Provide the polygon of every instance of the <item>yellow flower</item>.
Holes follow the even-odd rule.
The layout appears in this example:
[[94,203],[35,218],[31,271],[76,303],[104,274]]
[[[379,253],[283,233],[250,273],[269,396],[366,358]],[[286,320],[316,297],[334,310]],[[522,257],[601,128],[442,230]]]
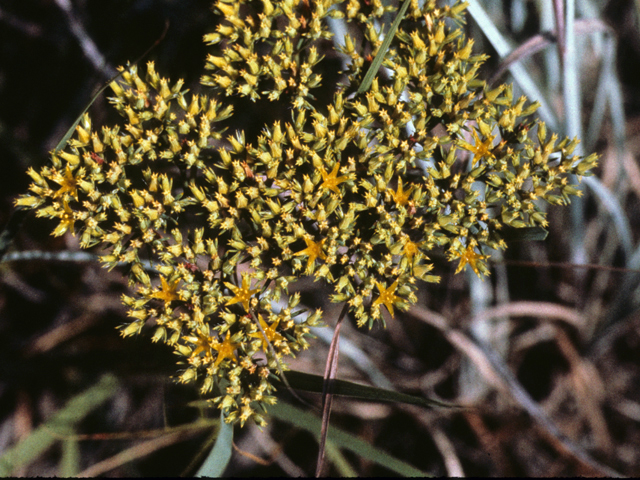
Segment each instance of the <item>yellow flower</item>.
[[460,144],[463,148],[473,153],[474,154],[473,165],[482,158],[486,157],[495,158],[491,151],[493,147],[493,142],[496,136],[497,135],[489,136],[484,142],[480,141],[479,137],[475,129],[471,131],[475,141],[475,146],[463,141]]
[[409,240],[407,240],[402,251],[409,260],[412,260],[415,254],[419,253],[419,248],[417,244]]
[[53,232],[53,236],[59,236],[63,235],[66,231],[70,229],[72,234],[75,235],[74,226],[75,220],[74,213],[68,205],[67,199],[63,199],[63,211],[59,213],[60,219],[60,223]]
[[249,311],[250,303],[250,299],[252,295],[260,291],[260,289],[250,289],[250,284],[251,280],[249,276],[243,273],[242,278],[242,285],[243,286],[239,287],[227,282],[224,283],[228,288],[232,290],[235,296],[225,304],[228,305],[226,306],[238,303],[242,303],[242,304],[246,311]]
[[258,319],[266,337],[259,331],[258,331],[248,335],[254,338],[258,338],[262,340],[262,349],[266,352],[268,352],[268,342],[273,345],[274,341],[285,341],[284,337],[276,331],[279,322],[278,318],[272,325],[268,325],[263,319],[261,315],[258,315]]
[[235,360],[234,352],[239,345],[231,342],[230,339],[230,333],[227,331],[227,335],[224,341],[221,343],[218,342],[211,347],[217,351],[218,355],[214,365],[216,367],[224,360],[228,358]]
[[326,239],[324,239],[317,243],[305,237],[304,240],[308,248],[296,253],[295,256],[306,255],[309,257],[308,260],[307,269],[311,268],[317,258],[324,260],[326,257],[322,250],[322,247]]
[[397,206],[403,206],[407,204],[411,193],[413,189],[413,185],[405,192],[403,189],[402,179],[399,179],[398,184],[397,191],[395,192],[391,191],[390,193],[393,199]]
[[340,194],[340,190],[338,188],[338,184],[345,182],[348,178],[347,176],[343,176],[337,177],[340,164],[336,162],[335,166],[330,174],[327,174],[323,167],[320,173],[321,173],[323,181],[321,188],[327,189],[332,191],[337,194]]
[[380,283],[376,281],[376,285],[380,293],[379,297],[374,301],[372,307],[378,307],[382,304],[386,306],[388,310],[392,317],[394,316],[393,309],[393,304],[398,298],[395,293],[398,286],[398,280],[397,280],[387,288],[386,288]]
[[54,198],[57,198],[68,192],[76,201],[78,200],[77,181],[72,172],[69,165],[67,165],[65,171],[64,177],[57,174],[60,179],[53,180],[60,184],[61,188],[54,193]]
[[478,275],[480,275],[477,262],[488,258],[488,256],[477,253],[473,247],[469,246],[460,256],[460,262],[458,267],[455,273],[460,273],[467,264],[471,266],[474,272]]
[[180,280],[179,279],[169,283],[167,281],[164,276],[160,276],[161,282],[161,289],[151,294],[151,298],[155,298],[160,299],[164,301],[166,306],[175,300],[179,300],[180,298],[177,292],[177,288]]

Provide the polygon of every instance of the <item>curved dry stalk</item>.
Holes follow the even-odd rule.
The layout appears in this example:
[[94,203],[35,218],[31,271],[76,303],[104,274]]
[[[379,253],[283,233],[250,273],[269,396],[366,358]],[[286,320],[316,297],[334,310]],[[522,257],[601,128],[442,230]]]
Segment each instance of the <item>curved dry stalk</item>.
[[549,261],[541,262],[517,260],[501,260],[497,261],[494,261],[495,264],[503,264],[512,266],[537,268],[541,267],[546,268],[582,269],[588,269],[602,271],[607,271],[625,273],[640,273],[640,269],[629,268],[589,263],[583,263],[579,264],[568,262],[557,262]]
[[285,440],[281,438],[278,444],[268,432],[260,429],[253,424],[250,431],[251,436],[255,439],[257,445],[265,454],[269,455],[268,464],[275,462],[286,474],[293,478],[304,477],[308,475],[284,453],[283,445]]
[[429,429],[433,440],[444,461],[448,477],[463,477],[465,476],[463,468],[459,458],[452,443],[442,430],[434,426],[430,426]]
[[[543,32],[533,36],[511,52],[500,65],[497,71],[493,74],[488,83],[490,85],[495,84],[509,69],[512,65],[537,53],[557,42],[562,50],[564,49],[564,29],[561,29],[559,36],[554,32]],[[575,21],[575,32],[582,35],[596,31],[611,33],[611,28],[599,19],[581,19]]]
[[335,327],[333,339],[330,345],[325,370],[322,397],[322,422],[317,463],[315,474],[316,478],[320,477],[324,461],[326,440],[328,432],[332,401],[333,397],[332,392],[338,364],[339,348],[339,335],[343,319],[344,319],[348,310],[348,304],[345,303],[342,310]]
[[485,321],[497,317],[530,316],[540,318],[556,318],[562,320],[576,328],[579,332],[583,329],[585,325],[584,317],[578,312],[572,309],[548,302],[518,301],[501,305],[484,310],[473,317],[472,321]]
[[107,459],[95,464],[81,472],[76,476],[79,478],[91,478],[105,473],[133,460],[144,457],[158,450],[169,446],[175,443],[186,440],[197,432],[185,430],[173,433],[151,440],[143,442],[121,452]]

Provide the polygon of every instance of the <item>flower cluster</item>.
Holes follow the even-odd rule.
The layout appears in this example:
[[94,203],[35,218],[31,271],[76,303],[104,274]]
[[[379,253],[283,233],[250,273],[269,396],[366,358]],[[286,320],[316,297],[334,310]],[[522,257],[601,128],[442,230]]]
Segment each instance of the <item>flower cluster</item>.
[[[215,32],[204,37],[217,50],[206,59],[207,74],[201,80],[212,96],[186,94],[180,81],[172,85],[149,64],[143,79],[134,66],[122,71],[122,81],[112,83],[113,104],[123,117],[120,125],[94,130],[87,115],[64,150],[53,153],[51,165],[29,173],[34,183],[16,204],[37,210],[37,215],[59,220],[53,234],[78,233],[83,249],[99,244],[107,248],[102,260],[107,268],[126,263],[134,292],[123,298],[132,321],[121,329],[124,336],[139,333],[146,323],[155,325],[154,340],[170,344],[185,361],[180,381],[200,380],[202,393],[215,392],[213,401],[226,411],[228,421],[263,420],[255,407],[273,402],[271,376],[287,368],[283,359],[306,347],[309,327],[319,324],[321,312],[295,311],[300,297],[288,294],[288,284],[309,274],[333,287],[332,302],[347,302],[351,313],[362,326],[415,303],[416,280],[437,282],[427,255],[435,248],[444,249],[461,271],[467,264],[477,273],[488,274],[487,249],[504,249],[501,227],[546,226],[540,200],[560,204],[579,191],[568,182],[571,175],[587,175],[597,159],[571,156],[576,142],[547,135],[544,124],[530,117],[537,105],[514,99],[508,85],[491,90],[475,76],[485,56],[472,54],[472,42],[446,24],[462,22],[463,4],[437,9],[434,1],[413,2],[386,52],[381,52],[383,16],[397,10],[378,1],[219,0],[214,6],[223,16]],[[266,98],[292,115],[265,126],[258,138],[246,139],[242,130],[225,136],[224,121],[234,114],[227,97]],[[321,104],[312,93],[321,85],[324,55],[332,47],[327,17],[347,23],[349,31],[337,51],[348,58],[344,83],[336,86],[332,102]],[[384,53],[384,68],[366,93],[356,93],[373,57]],[[152,261],[153,270],[145,269],[145,261]]]

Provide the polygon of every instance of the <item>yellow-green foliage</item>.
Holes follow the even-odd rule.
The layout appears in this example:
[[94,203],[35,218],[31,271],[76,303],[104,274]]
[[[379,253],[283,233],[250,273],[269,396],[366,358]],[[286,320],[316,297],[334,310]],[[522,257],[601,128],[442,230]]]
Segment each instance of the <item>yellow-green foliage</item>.
[[[228,421],[262,420],[255,408],[274,401],[270,375],[279,373],[277,363],[308,345],[305,336],[322,314],[297,311],[298,295],[288,295],[288,284],[309,274],[333,287],[332,302],[345,302],[360,325],[379,320],[384,306],[391,314],[415,302],[416,279],[436,283],[427,257],[434,248],[445,249],[449,258],[482,274],[488,273],[486,248],[505,249],[499,228],[547,225],[539,200],[562,204],[579,191],[567,183],[570,174],[587,175],[597,159],[571,156],[576,142],[548,136],[542,123],[530,117],[537,105],[513,100],[511,86],[490,90],[475,76],[485,56],[472,54],[472,43],[449,25],[462,22],[463,4],[437,9],[431,0],[421,9],[413,1],[382,63],[390,75],[379,74],[366,94],[355,93],[382,42],[382,17],[397,10],[378,1],[295,0],[229,1],[214,4],[223,17],[215,32],[204,38],[217,49],[206,60],[207,75],[201,78],[209,96],[184,93],[181,80],[174,84],[158,76],[151,63],[141,77],[134,65],[122,73],[122,82],[112,84],[112,103],[122,116],[121,124],[95,129],[86,115],[72,140],[39,173],[31,169],[32,191],[16,202],[60,222],[52,234],[76,233],[84,249],[99,244],[109,250],[101,259],[108,268],[127,263],[134,292],[124,298],[132,322],[122,327],[123,336],[139,333],[145,323],[154,324],[153,340],[168,343],[183,359],[182,382],[199,379],[202,393],[218,392],[213,400],[228,413]],[[225,136],[218,123],[234,114],[227,97],[264,98],[285,106],[292,116],[265,126],[259,138],[247,139],[242,131]],[[337,87],[331,104],[320,104],[313,92],[322,83],[323,57],[320,53],[331,47],[327,17],[343,18],[360,37],[345,36],[341,51],[349,60],[346,84]],[[145,271],[142,259],[151,259],[156,271]],[[273,302],[282,299],[288,307],[275,310]]]

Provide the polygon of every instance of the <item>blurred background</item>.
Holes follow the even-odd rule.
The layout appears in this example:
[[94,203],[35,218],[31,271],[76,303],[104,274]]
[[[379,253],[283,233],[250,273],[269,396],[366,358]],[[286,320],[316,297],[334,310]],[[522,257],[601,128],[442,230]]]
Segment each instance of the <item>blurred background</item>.
[[[549,235],[545,241],[513,241],[505,253],[492,256],[492,276],[482,281],[466,273],[457,275],[440,251],[432,257],[441,282],[423,287],[416,307],[370,332],[345,323],[338,378],[406,393],[475,406],[470,410],[436,409],[335,398],[331,426],[339,435],[328,444],[326,474],[343,476],[410,475],[491,476],[640,475],[640,80],[640,3],[629,0],[484,0],[473,0],[465,29],[476,40],[475,51],[492,54],[481,75],[489,81],[515,83],[515,90],[543,103],[539,114],[556,133],[583,138],[582,152],[602,155],[596,176],[582,182],[585,195],[570,208],[549,208]],[[115,328],[126,320],[120,297],[129,287],[119,271],[105,272],[92,256],[80,252],[74,236],[51,237],[52,222],[28,217],[20,226],[8,254],[0,264],[0,475],[176,476],[196,473],[216,437],[218,413],[192,407],[199,398],[196,388],[173,383],[177,360],[164,345],[152,344],[146,335],[121,340]],[[214,30],[217,21],[208,0],[2,0],[0,8],[0,228],[8,224],[14,199],[28,188],[27,167],[44,165],[51,151],[117,66],[139,58],[154,45],[143,61],[154,60],[160,75],[184,81],[195,92],[207,51],[201,36]],[[312,475],[319,445],[308,416],[316,414],[285,391],[266,428],[235,428],[233,456],[225,474],[235,476]],[[311,348],[289,363],[292,369],[322,375],[332,330],[319,330]],[[306,280],[295,285],[306,305],[324,308],[326,324],[333,326],[341,308],[323,301],[323,287]],[[115,113],[101,94],[90,109],[94,124],[109,123]],[[248,103],[237,119],[256,115]],[[319,405],[319,395],[302,395],[311,405]],[[559,8],[565,21],[557,22]]]

